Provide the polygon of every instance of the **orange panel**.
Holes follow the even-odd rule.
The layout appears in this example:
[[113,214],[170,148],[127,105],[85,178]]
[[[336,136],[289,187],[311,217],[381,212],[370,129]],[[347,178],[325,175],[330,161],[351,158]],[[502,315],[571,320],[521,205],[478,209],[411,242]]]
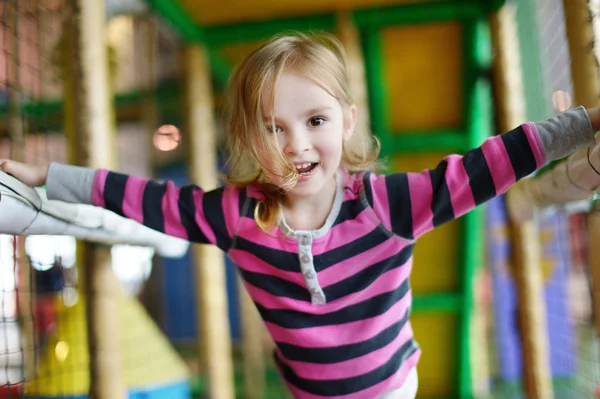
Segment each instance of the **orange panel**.
[[239,22],[277,18],[312,15],[338,11],[398,4],[419,3],[431,2],[437,0],[284,0],[262,0],[258,1],[236,0],[222,0],[215,2],[208,0],[177,0],[199,24],[206,25]]
[[462,121],[462,59],[461,28],[459,23],[451,23],[419,25],[389,28],[383,31],[385,82],[388,94],[390,126],[391,131],[460,128]]

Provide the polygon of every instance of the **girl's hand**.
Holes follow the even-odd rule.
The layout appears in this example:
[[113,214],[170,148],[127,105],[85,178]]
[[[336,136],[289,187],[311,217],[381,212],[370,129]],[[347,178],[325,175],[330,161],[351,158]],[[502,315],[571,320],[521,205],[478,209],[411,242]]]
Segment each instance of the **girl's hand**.
[[7,173],[11,175],[25,184],[34,187],[43,186],[46,182],[49,164],[43,165],[34,165],[26,164],[10,160],[0,160],[0,171]]
[[600,131],[600,108],[597,107],[595,108],[586,109],[591,122],[592,127],[594,131]]

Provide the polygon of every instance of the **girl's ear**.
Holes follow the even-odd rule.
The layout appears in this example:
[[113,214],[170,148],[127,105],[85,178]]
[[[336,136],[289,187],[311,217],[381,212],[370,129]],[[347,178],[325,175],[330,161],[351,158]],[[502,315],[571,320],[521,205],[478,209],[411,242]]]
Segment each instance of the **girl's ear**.
[[357,107],[353,104],[349,106],[346,116],[344,125],[345,125],[343,137],[345,141],[349,140],[353,134],[356,123],[357,117]]

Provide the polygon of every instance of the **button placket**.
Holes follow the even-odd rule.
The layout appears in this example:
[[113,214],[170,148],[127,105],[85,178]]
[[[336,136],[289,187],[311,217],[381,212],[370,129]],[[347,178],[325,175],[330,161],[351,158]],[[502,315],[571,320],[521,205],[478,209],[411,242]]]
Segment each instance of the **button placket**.
[[314,304],[323,304],[327,302],[323,291],[319,285],[313,261],[312,250],[312,236],[307,233],[302,233],[298,238],[298,253],[301,271],[307,287],[311,295],[311,302]]

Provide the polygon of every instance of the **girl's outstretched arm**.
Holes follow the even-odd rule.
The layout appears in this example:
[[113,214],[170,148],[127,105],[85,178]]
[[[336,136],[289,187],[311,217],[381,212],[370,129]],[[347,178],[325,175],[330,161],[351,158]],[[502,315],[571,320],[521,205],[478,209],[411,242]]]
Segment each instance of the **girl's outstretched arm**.
[[525,123],[507,133],[487,139],[480,147],[468,151],[464,156],[451,155],[443,159],[436,168],[417,173],[398,173],[387,176],[370,176],[368,184],[371,188],[374,210],[388,222],[388,228],[394,233],[409,239],[413,239],[448,221],[457,218],[493,197],[504,193],[518,180],[529,175],[549,161],[560,159],[578,150],[595,144],[594,130],[598,129],[600,118],[596,109],[586,111],[582,106],[538,123]]
[[232,224],[237,217],[239,190],[232,188],[221,188],[206,192],[196,185],[177,187],[169,181],[163,183],[153,180],[118,173],[101,169],[97,170],[83,167],[52,163],[46,169],[9,161],[5,161],[0,168],[29,185],[41,185],[45,183],[48,199],[74,203],[89,204],[102,207],[143,224],[155,230],[194,242],[216,245],[225,251],[230,247]]

